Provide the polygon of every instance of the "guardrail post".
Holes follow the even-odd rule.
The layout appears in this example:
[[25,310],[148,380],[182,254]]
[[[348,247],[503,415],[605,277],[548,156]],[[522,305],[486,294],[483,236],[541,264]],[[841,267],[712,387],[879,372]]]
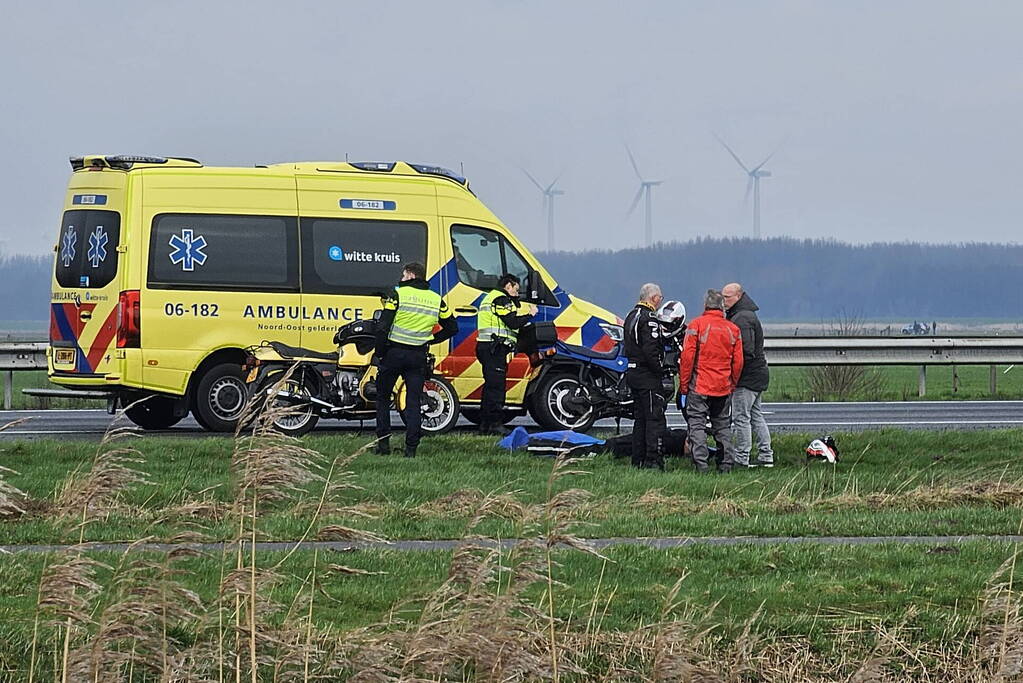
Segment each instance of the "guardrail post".
[[11,410],[12,404],[13,380],[13,370],[8,370],[4,372],[4,385],[3,408],[5,410]]
[[997,366],[993,364],[990,366],[989,383],[989,387],[991,396],[994,397],[997,395]]
[[924,397],[926,393],[926,365],[921,365],[919,369],[918,394],[919,397]]

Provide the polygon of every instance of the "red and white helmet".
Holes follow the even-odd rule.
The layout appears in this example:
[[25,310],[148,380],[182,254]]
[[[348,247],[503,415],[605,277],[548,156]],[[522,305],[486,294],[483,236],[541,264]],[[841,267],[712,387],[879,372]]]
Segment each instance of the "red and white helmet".
[[807,459],[821,459],[832,464],[836,464],[839,459],[839,452],[834,440],[829,434],[821,438],[812,440],[806,449]]

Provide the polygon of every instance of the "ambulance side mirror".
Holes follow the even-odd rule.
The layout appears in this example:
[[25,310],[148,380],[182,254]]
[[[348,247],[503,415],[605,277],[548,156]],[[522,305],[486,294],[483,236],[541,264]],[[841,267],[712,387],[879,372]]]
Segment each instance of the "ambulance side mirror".
[[557,307],[559,305],[557,300],[543,279],[538,270],[530,270],[525,281],[520,295],[520,299],[529,303],[540,305]]

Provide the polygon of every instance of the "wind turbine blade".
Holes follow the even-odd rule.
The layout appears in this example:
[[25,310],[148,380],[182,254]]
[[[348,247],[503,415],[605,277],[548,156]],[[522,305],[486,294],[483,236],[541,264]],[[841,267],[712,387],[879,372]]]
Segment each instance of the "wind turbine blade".
[[626,214],[626,217],[630,216],[637,206],[641,198],[645,188],[645,186],[641,184],[637,193],[631,205]]
[[520,167],[523,172],[533,183],[537,188],[543,192],[544,190],[543,186],[524,168]]
[[626,148],[628,156],[636,174],[640,181],[643,182],[643,177],[639,170],[636,162],[630,148],[626,144]]
[[547,193],[551,193],[552,190],[560,178],[560,173],[550,184],[544,191]]
[[787,135],[770,154],[757,166],[753,169],[753,173],[762,167],[778,152],[788,139]]
[[728,152],[740,167],[747,173],[752,172],[745,165],[733,150],[714,132],[714,136],[718,141]]
[[751,175],[749,175],[744,196],[744,203],[748,203],[750,194],[753,188],[754,182],[754,177]]
[[752,169],[751,173],[755,173],[761,169],[774,155],[778,150],[776,149],[770,153],[761,163]]

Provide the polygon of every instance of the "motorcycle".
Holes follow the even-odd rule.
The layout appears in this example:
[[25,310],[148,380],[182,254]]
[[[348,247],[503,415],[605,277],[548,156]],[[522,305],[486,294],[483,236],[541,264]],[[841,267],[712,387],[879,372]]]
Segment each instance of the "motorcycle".
[[[632,419],[634,399],[625,378],[628,362],[623,352],[623,329],[619,326],[607,325],[603,328],[616,344],[609,351],[598,351],[556,340],[552,346],[540,350],[531,357],[534,365],[540,368],[539,374],[531,384],[532,392],[527,394],[527,406],[531,417],[544,428],[554,430],[572,430],[586,432],[597,420],[611,418],[619,422],[623,418]],[[668,323],[662,322],[662,337],[665,341],[665,393],[674,396],[684,329],[684,307],[681,318]]]
[[[377,365],[374,358],[378,322],[374,319],[354,321],[339,328],[334,338],[338,351],[324,353],[271,341],[248,348],[244,367],[251,401],[262,402],[261,409],[279,412],[273,419],[274,428],[287,435],[300,436],[312,430],[321,419],[359,420],[376,419],[376,385]],[[435,372],[433,355],[428,353],[421,409],[423,432],[437,434],[447,432],[457,424],[459,413],[459,399],[450,381]],[[406,423],[404,382],[400,378],[394,387],[394,396],[384,398],[398,410],[402,420]]]

